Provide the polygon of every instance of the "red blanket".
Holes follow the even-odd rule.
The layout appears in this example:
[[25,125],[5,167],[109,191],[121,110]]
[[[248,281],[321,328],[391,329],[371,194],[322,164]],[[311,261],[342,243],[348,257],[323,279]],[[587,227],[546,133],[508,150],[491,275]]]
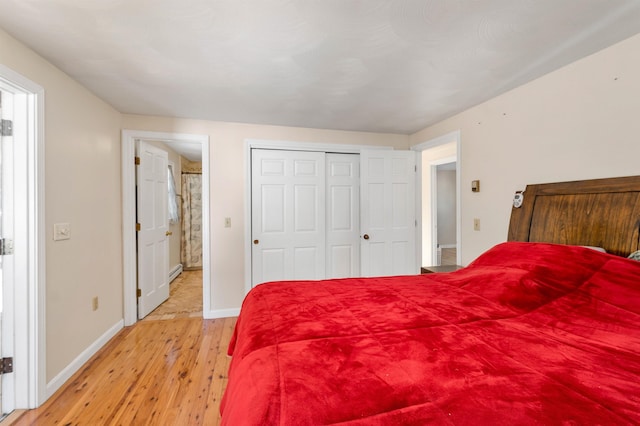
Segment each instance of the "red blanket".
[[503,243],[488,251],[466,268],[453,273],[414,276],[269,283],[257,286],[247,295],[228,352],[233,355],[228,383],[222,404],[222,423],[232,425],[301,425],[341,423],[350,425],[503,424],[640,424],[640,263],[580,247],[527,243]]

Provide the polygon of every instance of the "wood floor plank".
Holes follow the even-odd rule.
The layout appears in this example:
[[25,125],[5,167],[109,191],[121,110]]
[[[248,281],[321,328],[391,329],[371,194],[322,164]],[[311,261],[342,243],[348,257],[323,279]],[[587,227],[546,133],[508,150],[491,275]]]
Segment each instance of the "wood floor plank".
[[226,386],[226,378],[229,361],[226,351],[236,320],[232,318],[205,320],[198,318],[180,318],[161,321],[142,321],[124,329],[103,348],[40,408],[26,411],[15,421],[15,425],[132,425],[153,424],[162,425],[218,425],[220,420],[219,411],[220,400]]
[[[210,394],[214,380],[214,368],[219,362],[219,346],[221,342],[224,322],[220,321],[207,324],[203,326],[211,328],[203,333],[204,337],[197,358],[193,371],[192,380],[190,384],[193,388],[189,394],[190,396],[186,404],[182,404],[177,411],[176,416],[176,421],[183,424],[197,424],[203,421],[204,413],[208,408],[208,403],[210,400]],[[216,353],[216,357],[210,357],[209,353]]]

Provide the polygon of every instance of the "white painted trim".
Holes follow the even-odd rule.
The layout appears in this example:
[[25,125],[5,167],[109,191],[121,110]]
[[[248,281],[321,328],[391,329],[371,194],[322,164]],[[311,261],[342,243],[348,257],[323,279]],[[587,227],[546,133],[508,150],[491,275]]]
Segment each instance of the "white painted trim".
[[232,317],[237,317],[240,312],[240,308],[231,308],[227,309],[221,309],[205,311],[203,317],[206,319],[214,319]]
[[432,265],[440,265],[440,260],[438,256],[437,229],[438,224],[437,217],[438,208],[437,193],[437,166],[450,163],[457,162],[457,156],[451,156],[434,160],[429,162],[431,173],[431,201],[432,239]]
[[422,151],[442,145],[456,141],[459,145],[460,139],[460,132],[461,131],[458,130],[448,133],[418,144],[411,147],[411,150]]
[[137,322],[136,283],[137,270],[136,253],[135,214],[135,166],[133,160],[135,153],[135,139],[180,142],[196,142],[202,144],[202,214],[204,219],[202,224],[203,242],[203,312],[208,313],[211,308],[211,266],[210,223],[210,168],[211,156],[209,135],[173,133],[157,132],[123,129],[122,134],[122,197],[123,209],[122,213],[123,225],[123,290],[124,312],[124,325],[128,326]]
[[430,202],[431,218],[431,265],[440,265],[441,258],[438,255],[437,233],[438,221],[438,217],[437,213],[438,209],[437,184],[437,165],[430,161],[429,165],[430,173],[430,184],[431,204]]
[[94,355],[125,326],[122,318],[82,352],[46,385],[46,398],[50,397],[59,389]]
[[177,264],[171,271],[170,269],[169,278],[169,284],[183,272],[183,265],[181,264]]
[[446,249],[453,248],[457,248],[457,245],[455,244],[443,244],[439,246],[441,247],[440,248]]
[[245,160],[244,162],[245,180],[246,184],[245,189],[245,221],[244,225],[245,245],[245,294],[251,290],[252,286],[252,246],[251,220],[252,208],[251,185],[251,149],[270,149],[314,151],[332,153],[345,153],[360,154],[362,150],[382,149],[391,151],[394,147],[384,146],[358,145],[349,145],[325,143],[318,143],[287,141],[252,139],[245,139],[244,156]]
[[21,309],[15,309],[15,348],[14,359],[27,360],[22,366],[14,365],[15,394],[15,408],[35,408],[46,400],[45,385],[46,369],[45,310],[45,280],[46,274],[44,225],[45,221],[44,140],[45,101],[42,87],[12,70],[0,64],[0,80],[27,96],[28,120],[28,133],[26,152],[26,161],[14,171],[19,174],[18,178],[25,179],[23,196],[25,195],[22,217],[23,234],[15,237],[22,239],[26,245],[26,251],[21,262],[21,281],[27,284],[16,289],[15,302]]
[[[461,134],[460,129],[452,132],[442,135],[411,147],[411,149],[419,152],[452,142],[456,142],[456,159],[457,163],[456,172],[456,229],[457,238],[456,245],[459,248],[456,253],[457,259],[457,264],[461,265],[461,254],[462,250],[461,239],[461,173],[462,166],[461,155]],[[417,211],[416,215],[418,222],[417,232],[420,237],[416,240],[421,242],[417,248],[418,259],[421,263],[422,249],[422,226],[421,201],[422,187],[422,156],[420,155],[418,161],[418,169],[416,189],[417,192],[416,197],[420,204],[417,204]]]

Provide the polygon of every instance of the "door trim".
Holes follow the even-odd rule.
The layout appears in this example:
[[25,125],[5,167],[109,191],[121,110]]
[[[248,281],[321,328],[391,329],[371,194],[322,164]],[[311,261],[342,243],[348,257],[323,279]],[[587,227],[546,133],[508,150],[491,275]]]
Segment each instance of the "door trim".
[[[447,157],[429,162],[431,180],[430,184],[431,196],[431,233],[432,261],[431,265],[440,265],[437,258],[438,234],[437,235],[438,218],[438,190],[437,166],[445,164],[457,163],[457,155],[452,157]],[[456,184],[457,186],[458,180],[456,176]],[[456,234],[456,240],[458,240],[458,236]],[[458,187],[456,186],[456,191],[458,191]],[[456,165],[456,173],[457,171],[457,164]]]
[[[457,159],[456,174],[456,189],[457,193],[456,198],[456,239],[457,251],[456,249],[457,264],[461,265],[461,255],[462,251],[461,238],[461,170],[462,166],[461,157],[461,133],[459,129],[412,146],[409,149],[420,152],[453,142],[456,142],[456,155]],[[422,193],[423,189],[422,184],[422,177],[423,169],[427,166],[422,164],[422,154],[417,158],[416,195],[416,207],[417,211],[416,215],[418,226],[416,244],[416,253],[418,265],[422,262],[422,231],[423,227],[422,220]]]
[[136,257],[135,204],[135,165],[133,159],[135,155],[135,139],[143,139],[165,141],[200,143],[202,147],[202,214],[204,219],[202,224],[203,240],[203,318],[214,318],[218,316],[211,309],[212,286],[210,264],[210,234],[209,230],[210,222],[210,156],[209,135],[203,135],[144,131],[123,129],[122,134],[122,228],[123,250],[123,291],[124,313],[124,325],[128,326],[137,322],[136,286],[137,266]]
[[8,68],[0,64],[0,81],[13,92],[25,95],[24,105],[28,112],[27,135],[27,144],[14,152],[25,161],[17,161],[15,167],[15,182],[23,185],[14,191],[15,219],[15,279],[27,285],[15,288],[14,303],[21,308],[15,310],[15,326],[14,359],[27,361],[19,364],[16,361],[14,370],[15,390],[15,408],[35,408],[46,400],[46,385],[45,294],[46,267],[45,256],[45,224],[44,119],[45,110],[44,89],[39,85]]
[[386,146],[356,145],[322,143],[318,143],[287,141],[255,139],[245,139],[244,156],[245,184],[245,218],[244,222],[245,248],[245,295],[252,289],[252,272],[251,221],[252,217],[251,158],[251,149],[265,149],[299,151],[313,151],[331,153],[343,153],[360,154],[362,150],[368,150],[379,149],[392,150],[394,147]]

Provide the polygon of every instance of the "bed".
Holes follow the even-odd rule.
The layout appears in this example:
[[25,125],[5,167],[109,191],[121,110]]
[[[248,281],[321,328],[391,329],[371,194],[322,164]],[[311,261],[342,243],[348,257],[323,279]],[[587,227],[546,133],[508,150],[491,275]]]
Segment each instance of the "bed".
[[[522,207],[512,209],[508,241],[491,248],[466,267],[455,272],[409,276],[267,283],[257,286],[246,296],[229,348],[231,359],[228,384],[221,406],[223,425],[297,425],[330,424],[359,425],[492,424],[640,424],[640,262],[625,257],[640,249],[640,176],[527,186]],[[606,254],[583,246],[596,246],[607,250]]]

